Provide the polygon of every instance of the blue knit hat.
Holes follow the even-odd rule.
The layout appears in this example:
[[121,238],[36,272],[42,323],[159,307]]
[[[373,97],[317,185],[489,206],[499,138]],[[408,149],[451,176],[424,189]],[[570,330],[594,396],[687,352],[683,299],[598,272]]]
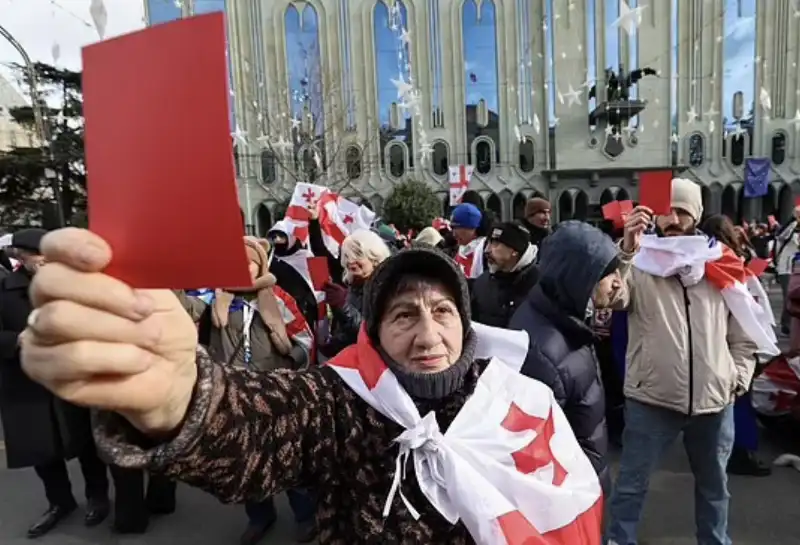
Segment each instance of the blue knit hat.
[[476,229],[480,226],[482,219],[482,213],[474,204],[464,203],[455,207],[451,216],[451,224],[453,228],[459,228]]

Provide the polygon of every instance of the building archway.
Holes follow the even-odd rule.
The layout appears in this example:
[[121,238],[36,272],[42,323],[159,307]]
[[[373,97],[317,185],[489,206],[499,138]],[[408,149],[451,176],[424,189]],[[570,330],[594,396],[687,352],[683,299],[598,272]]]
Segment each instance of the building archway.
[[622,201],[631,200],[630,193],[624,188],[619,187],[617,192],[616,195],[616,199],[620,201]]
[[790,220],[795,206],[795,198],[793,193],[792,186],[788,183],[783,183],[778,193],[778,210],[775,219],[782,225]]
[[488,197],[486,206],[488,210],[494,212],[495,216],[498,220],[503,217],[502,210],[502,203],[500,198],[497,194],[493,193]]
[[557,221],[560,222],[568,220],[573,218],[575,205],[573,197],[572,190],[564,190],[560,195],[558,201],[558,216]]
[[589,199],[587,193],[582,190],[577,190],[577,192],[575,195],[574,218],[581,221],[586,221],[589,211]]
[[256,219],[256,227],[258,236],[264,238],[273,224],[271,211],[265,203],[261,203],[257,208]]
[[736,189],[733,185],[726,185],[722,193],[721,206],[721,213],[729,217],[732,221],[737,222],[738,206],[738,197]]
[[512,202],[512,218],[515,220],[519,220],[524,219],[525,215],[525,208],[527,200],[524,194],[520,192],[514,195]]
[[463,203],[469,203],[473,204],[483,211],[486,205],[483,198],[477,191],[473,190],[467,190],[464,194],[461,201]]
[[603,206],[615,200],[616,196],[615,192],[613,188],[607,188],[601,193],[600,200],[600,205]]

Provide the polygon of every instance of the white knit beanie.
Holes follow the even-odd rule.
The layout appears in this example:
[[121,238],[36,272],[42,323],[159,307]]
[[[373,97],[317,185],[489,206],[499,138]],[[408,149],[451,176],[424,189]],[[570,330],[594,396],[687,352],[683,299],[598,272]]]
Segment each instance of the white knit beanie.
[[686,211],[697,223],[703,215],[702,192],[700,186],[691,180],[684,178],[673,178],[671,184],[671,204],[672,208],[678,208]]
[[415,239],[415,242],[424,243],[434,247],[443,240],[442,235],[433,227],[430,226],[425,228],[419,233]]

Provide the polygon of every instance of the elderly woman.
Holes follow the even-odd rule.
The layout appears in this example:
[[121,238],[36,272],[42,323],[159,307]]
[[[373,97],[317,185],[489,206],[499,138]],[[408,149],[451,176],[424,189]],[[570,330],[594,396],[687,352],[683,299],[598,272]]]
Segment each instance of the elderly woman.
[[478,336],[471,325],[466,281],[453,262],[433,249],[403,250],[376,269],[365,289],[364,326],[357,343],[327,365],[299,371],[283,370],[258,374],[214,363],[197,345],[196,330],[173,293],[166,290],[136,290],[101,272],[111,259],[110,249],[99,237],[77,229],[64,229],[46,237],[43,251],[49,262],[33,282],[32,299],[37,309],[21,339],[24,371],[56,394],[72,402],[100,409],[95,430],[101,450],[117,464],[155,470],[199,487],[230,503],[262,498],[290,487],[309,485],[319,492],[319,544],[430,543],[498,545],[528,542],[598,545],[602,505],[597,479],[547,387],[520,375],[505,362],[476,360]]
[[332,357],[346,347],[355,343],[362,320],[363,291],[365,284],[373,273],[376,267],[391,255],[391,251],[380,235],[370,230],[359,230],[346,237],[341,246],[341,262],[344,269],[344,281],[348,288],[329,282],[325,287],[326,299],[332,310],[334,319],[330,343],[321,349],[325,357]]

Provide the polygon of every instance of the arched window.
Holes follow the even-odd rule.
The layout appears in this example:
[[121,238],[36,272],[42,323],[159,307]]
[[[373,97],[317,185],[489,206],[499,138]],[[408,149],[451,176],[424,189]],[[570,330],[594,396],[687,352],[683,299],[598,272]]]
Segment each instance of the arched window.
[[694,167],[698,167],[702,165],[705,157],[704,146],[704,139],[702,135],[698,134],[694,134],[690,136],[688,149],[689,161],[690,166]]
[[527,173],[533,171],[535,166],[534,143],[531,138],[526,138],[519,144],[519,166],[521,171]]
[[439,176],[443,176],[448,173],[449,163],[449,152],[447,144],[442,141],[438,141],[433,144],[432,163],[433,173]]
[[744,163],[745,155],[745,139],[743,135],[738,135],[734,134],[730,140],[730,161],[733,166],[740,166]]
[[462,10],[462,47],[465,64],[464,71],[467,145],[467,149],[471,150],[473,141],[480,136],[488,136],[495,144],[497,153],[499,154],[499,96],[497,48],[496,8],[493,0],[464,0]]
[[[314,7],[309,3],[296,4],[292,3],[286,8],[285,21],[286,64],[288,73],[288,91],[292,118],[298,121],[293,124],[293,137],[302,144],[317,140],[323,136],[324,126],[324,105],[323,70],[321,54],[318,15]],[[302,11],[298,11],[298,4]]]
[[400,142],[391,143],[389,150],[389,169],[392,176],[396,178],[400,178],[405,174],[407,151],[406,145]]
[[786,135],[782,132],[776,132],[771,139],[771,160],[774,165],[780,165],[784,163],[786,156]]
[[362,156],[360,148],[354,145],[348,147],[345,156],[347,172],[347,176],[349,180],[354,180],[360,178],[362,174]]
[[263,183],[270,184],[276,182],[276,159],[274,153],[270,150],[264,150],[261,154],[261,171]]
[[383,159],[385,148],[395,140],[409,143],[411,135],[411,109],[401,107],[401,100],[398,96],[398,86],[394,83],[401,79],[407,83],[411,78],[408,67],[411,63],[409,44],[401,38],[403,29],[408,29],[408,20],[407,9],[402,0],[378,0],[374,8],[373,20],[375,62],[375,70],[377,85],[377,101],[380,138],[380,154]]
[[476,160],[475,169],[480,174],[487,174],[491,171],[492,165],[492,158],[491,145],[486,140],[480,140],[476,146]]

